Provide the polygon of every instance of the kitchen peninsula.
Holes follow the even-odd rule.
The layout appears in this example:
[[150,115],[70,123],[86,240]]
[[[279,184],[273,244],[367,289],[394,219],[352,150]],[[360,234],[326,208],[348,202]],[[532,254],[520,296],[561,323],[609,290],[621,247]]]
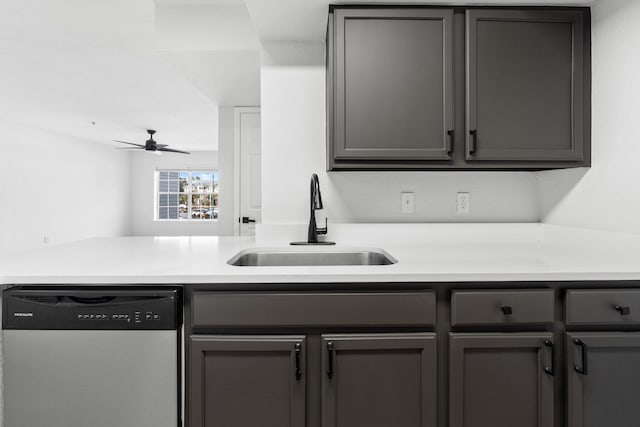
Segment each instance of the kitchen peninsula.
[[[632,390],[640,373],[633,369],[640,347],[640,237],[636,235],[539,224],[334,224],[331,237],[338,244],[330,249],[318,247],[292,248],[287,244],[304,232],[305,226],[261,226],[256,238],[212,237],[143,237],[97,238],[6,256],[0,261],[3,285],[181,285],[184,303],[185,424],[192,427],[217,425],[218,420],[243,420],[241,425],[250,425],[258,417],[272,420],[274,424],[319,427],[356,419],[368,425],[387,425],[393,419],[404,425],[463,427],[472,416],[481,426],[492,420],[497,425],[579,426],[583,417],[600,417],[612,404],[622,425],[635,416],[634,406],[613,398],[612,387]],[[383,250],[398,262],[394,264],[371,266],[235,266],[228,263],[238,252],[254,248],[283,251],[350,251],[358,249]],[[277,411],[262,406],[266,392],[272,398]],[[492,384],[492,399],[484,399],[487,384]],[[603,380],[597,373],[604,369],[613,380]],[[255,409],[238,414],[238,404]]]
[[640,239],[637,235],[531,223],[527,224],[333,224],[330,238],[337,242],[336,248],[381,248],[398,260],[396,264],[379,266],[251,267],[228,266],[227,261],[240,251],[251,247],[288,248],[290,242],[305,235],[305,226],[264,226],[256,238],[218,237],[132,237],[96,238],[33,250],[0,258],[0,281],[5,284],[44,283],[154,283],[183,284],[191,283],[364,282],[482,282],[501,281],[640,280]]

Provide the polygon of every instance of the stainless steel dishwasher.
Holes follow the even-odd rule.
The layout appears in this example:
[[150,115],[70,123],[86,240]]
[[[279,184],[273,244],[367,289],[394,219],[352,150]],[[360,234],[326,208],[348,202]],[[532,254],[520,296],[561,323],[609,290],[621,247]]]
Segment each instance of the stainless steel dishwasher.
[[5,427],[175,427],[181,425],[180,360],[179,348],[181,317],[180,290],[164,288],[100,287],[47,287],[25,286],[6,289],[3,294],[4,389]]

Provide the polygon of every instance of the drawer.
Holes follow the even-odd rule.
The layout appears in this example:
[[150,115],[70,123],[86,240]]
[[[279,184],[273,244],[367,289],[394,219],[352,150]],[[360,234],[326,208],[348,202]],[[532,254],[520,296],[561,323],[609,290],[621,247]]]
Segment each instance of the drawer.
[[425,326],[430,327],[435,324],[435,296],[432,291],[417,292],[356,292],[342,293],[338,292],[296,293],[269,292],[259,293],[194,292],[192,299],[192,321],[194,327],[250,327],[254,328],[273,327],[322,327]]
[[609,290],[568,290],[566,296],[566,326],[579,325],[609,326],[614,325],[631,325],[640,326],[640,289],[613,289]]
[[451,326],[471,326],[480,325],[493,326],[497,325],[550,324],[554,323],[554,291],[550,289],[534,290],[488,290],[474,291],[470,290],[452,291]]

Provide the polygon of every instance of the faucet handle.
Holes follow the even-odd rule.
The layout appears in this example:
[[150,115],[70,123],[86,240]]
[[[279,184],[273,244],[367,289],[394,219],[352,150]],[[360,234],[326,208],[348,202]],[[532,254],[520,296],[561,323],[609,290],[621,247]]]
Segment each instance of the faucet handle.
[[327,219],[325,216],[325,226],[321,228],[317,228],[317,234],[322,235],[326,235],[328,231]]

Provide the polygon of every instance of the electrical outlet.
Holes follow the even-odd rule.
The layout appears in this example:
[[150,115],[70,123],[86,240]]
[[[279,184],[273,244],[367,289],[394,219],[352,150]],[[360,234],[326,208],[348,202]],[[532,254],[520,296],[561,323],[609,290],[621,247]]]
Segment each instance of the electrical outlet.
[[43,238],[43,244],[49,244],[50,240],[49,236],[48,235],[44,235]]
[[470,213],[470,193],[466,192],[458,192],[457,195],[457,214],[460,214],[465,215]]
[[405,192],[401,193],[401,213],[406,214],[410,214],[414,213],[414,193],[412,192]]

